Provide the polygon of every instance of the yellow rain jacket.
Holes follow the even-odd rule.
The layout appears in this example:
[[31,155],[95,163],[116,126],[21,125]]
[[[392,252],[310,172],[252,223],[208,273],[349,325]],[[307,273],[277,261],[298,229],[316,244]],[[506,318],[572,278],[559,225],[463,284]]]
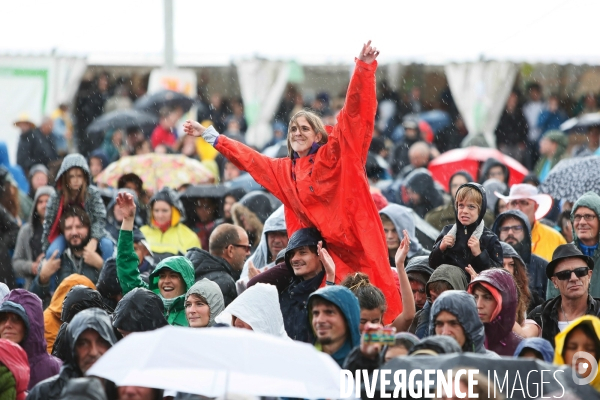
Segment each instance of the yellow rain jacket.
[[[600,319],[597,317],[589,315],[585,315],[575,320],[570,324],[561,332],[556,335],[555,340],[556,347],[555,349],[554,364],[561,365],[566,365],[562,355],[567,335],[578,326],[584,323],[591,325],[592,328],[596,335],[596,340],[600,342]],[[600,366],[595,376],[590,385],[600,392]],[[600,354],[596,354],[597,359],[600,355]]]

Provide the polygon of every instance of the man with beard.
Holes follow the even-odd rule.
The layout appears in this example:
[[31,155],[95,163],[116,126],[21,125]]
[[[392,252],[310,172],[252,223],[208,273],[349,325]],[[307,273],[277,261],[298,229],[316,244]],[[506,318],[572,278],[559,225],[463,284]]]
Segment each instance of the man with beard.
[[89,215],[80,207],[75,206],[66,208],[60,219],[60,229],[67,242],[67,250],[58,258],[55,253],[48,259],[42,260],[38,274],[34,279],[29,290],[36,294],[44,301],[49,301],[52,291],[67,277],[74,273],[86,276],[93,282],[97,282],[103,263],[102,257],[98,250],[94,252],[87,250],[86,246],[90,240],[90,230],[91,224]]
[[[70,350],[62,367],[59,374],[42,381],[32,388],[27,398],[31,400],[53,400],[62,398],[61,393],[64,387],[73,379],[83,377],[88,370],[98,361],[105,352],[117,342],[111,323],[109,315],[103,310],[96,308],[80,311],[71,321],[66,329],[65,346]],[[112,382],[105,382],[104,385],[107,398],[116,398],[116,390]]]
[[525,214],[519,210],[509,210],[499,215],[493,225],[492,230],[498,237],[500,241],[511,245],[523,260],[525,262],[529,279],[529,288],[535,299],[541,299],[542,301],[546,299],[546,290],[548,282],[546,275],[546,267],[548,263],[546,260],[532,253],[531,234],[531,230],[529,220]]

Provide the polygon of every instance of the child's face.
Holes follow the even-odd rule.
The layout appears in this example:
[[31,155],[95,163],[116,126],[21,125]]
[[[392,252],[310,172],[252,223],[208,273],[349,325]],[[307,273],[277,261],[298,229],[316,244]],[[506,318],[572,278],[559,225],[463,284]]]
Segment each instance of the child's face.
[[84,181],[84,173],[82,169],[75,167],[67,171],[68,183],[68,189],[76,191],[82,188]]
[[465,199],[465,200],[457,202],[457,208],[458,218],[462,225],[467,226],[472,224],[477,221],[479,214],[479,208],[477,204],[471,200]]

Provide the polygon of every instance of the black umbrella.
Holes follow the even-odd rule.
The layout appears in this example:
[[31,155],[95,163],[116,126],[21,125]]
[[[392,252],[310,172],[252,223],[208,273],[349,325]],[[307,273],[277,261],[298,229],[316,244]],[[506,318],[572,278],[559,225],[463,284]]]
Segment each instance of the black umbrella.
[[141,110],[157,115],[159,114],[160,109],[165,107],[170,108],[182,108],[184,113],[190,110],[193,104],[193,99],[183,94],[170,90],[163,90],[152,94],[143,96],[134,103],[134,109]]
[[95,135],[105,133],[105,132],[117,129],[126,129],[136,127],[142,129],[147,134],[151,133],[158,123],[158,118],[151,114],[138,110],[116,110],[103,115],[92,122],[85,131],[90,135]]
[[562,199],[574,202],[585,193],[589,191],[600,193],[600,156],[591,155],[593,156],[566,159],[561,161],[556,165],[552,169],[544,181],[539,187],[539,192],[548,194],[556,199]]
[[[550,364],[537,359],[503,357],[495,359],[483,354],[467,353],[455,353],[436,356],[419,356],[397,357],[382,366],[382,370],[391,370],[392,377],[395,371],[406,371],[407,382],[410,373],[414,370],[421,370],[423,374],[416,376],[424,386],[424,374],[425,370],[441,370],[446,377],[448,371],[456,368],[472,370],[477,370],[491,382],[491,392],[495,379],[497,388],[508,399],[526,399],[542,397],[542,389],[545,398],[553,397],[558,398],[563,394],[567,393],[579,396],[583,399],[598,398],[598,393],[589,385],[578,385],[574,382],[571,368]],[[387,392],[392,393],[395,387],[393,379],[386,386]],[[435,387],[431,389],[434,393],[437,386],[436,374],[431,376]],[[379,394],[380,380],[377,385],[377,394]],[[390,375],[387,375],[386,379],[390,379]]]
[[432,250],[436,240],[440,233],[439,231],[423,219],[413,211],[411,210],[413,215],[415,227],[415,234],[420,243],[422,247],[428,250]]
[[190,186],[181,194],[180,199],[201,198],[211,198],[222,199],[225,195],[228,189],[225,185],[211,185],[207,184],[205,185],[194,185]]

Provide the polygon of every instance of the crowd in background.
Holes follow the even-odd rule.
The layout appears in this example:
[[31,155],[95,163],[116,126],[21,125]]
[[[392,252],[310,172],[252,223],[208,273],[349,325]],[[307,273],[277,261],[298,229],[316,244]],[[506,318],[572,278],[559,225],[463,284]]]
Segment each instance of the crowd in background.
[[[0,279],[3,283],[0,304],[0,373],[12,372],[16,394],[30,390],[30,399],[56,399],[122,336],[171,324],[195,327],[231,325],[315,344],[347,369],[375,369],[394,356],[472,352],[489,356],[534,357],[548,362],[578,366],[573,354],[581,348],[600,360],[600,274],[591,273],[600,263],[600,195],[591,191],[574,202],[555,200],[536,189],[561,159],[599,154],[600,127],[590,127],[586,143],[573,147],[559,126],[571,116],[598,111],[597,96],[589,95],[569,107],[554,95],[544,98],[539,84],[529,84],[524,94],[512,91],[495,132],[497,149],[521,162],[531,172],[521,184],[509,185],[510,169],[499,160],[489,159],[481,167],[477,177],[460,170],[444,185],[434,180],[426,167],[439,155],[462,146],[468,133],[448,90],[442,92],[437,106],[448,115],[449,123],[437,129],[418,118],[431,107],[422,103],[418,86],[399,94],[380,84],[374,132],[366,163],[366,173],[385,234],[390,266],[403,301],[403,312],[391,319],[398,332],[395,344],[383,348],[360,341],[360,332],[379,329],[386,311],[386,298],[364,273],[338,280],[318,230],[302,229],[289,236],[281,202],[268,192],[222,186],[247,174],[220,154],[208,151],[201,139],[185,135],[178,129],[183,109],[161,108],[158,125],[148,135],[139,128],[109,131],[92,147],[86,139],[86,127],[106,112],[130,108],[142,91],[133,93],[125,83],[103,74],[82,89],[73,105],[62,105],[37,126],[24,115],[14,122],[22,130],[15,165],[10,164],[5,143],[0,145]],[[151,191],[136,174],[124,174],[109,196],[95,185],[95,178],[110,164],[125,156],[153,153],[182,154],[210,165],[221,191],[182,196],[188,185]],[[328,125],[334,125],[345,99],[320,92],[308,105],[299,88],[289,86],[273,119],[274,138],[260,151],[274,155],[278,146],[286,147],[290,118],[308,106]],[[215,95],[197,101],[197,121],[242,144],[248,127],[242,99]],[[171,394],[153,389],[98,387],[90,380],[88,390],[103,392],[109,399],[166,398]],[[7,363],[6,353],[19,359],[11,365],[29,364],[28,384]],[[339,335],[332,342],[316,328],[319,323],[332,325]],[[78,347],[83,336],[97,347],[91,355]],[[264,310],[249,314],[246,306],[259,299]],[[334,305],[338,318],[324,315]],[[600,374],[591,383],[600,390]],[[141,303],[154,305],[143,312]]]

